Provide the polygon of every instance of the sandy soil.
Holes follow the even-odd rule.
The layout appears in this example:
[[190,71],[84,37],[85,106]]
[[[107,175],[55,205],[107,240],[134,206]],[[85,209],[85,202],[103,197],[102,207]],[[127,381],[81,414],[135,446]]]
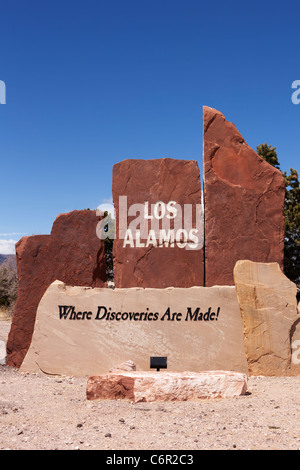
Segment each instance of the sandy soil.
[[[142,403],[136,404],[120,401],[86,401],[86,377],[77,378],[67,377],[55,377],[21,374],[17,370],[7,366],[0,366],[0,449],[21,450],[195,450],[202,449],[227,450],[300,449],[300,377],[282,378],[250,377],[248,384],[248,394],[237,398],[206,400],[199,402]],[[10,325],[6,322],[0,322],[0,340],[6,340]]]

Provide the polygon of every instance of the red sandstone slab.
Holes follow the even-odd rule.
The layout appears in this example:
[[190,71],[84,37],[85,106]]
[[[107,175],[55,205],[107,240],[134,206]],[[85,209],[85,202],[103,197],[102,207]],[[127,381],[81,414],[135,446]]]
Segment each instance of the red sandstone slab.
[[241,373],[225,371],[208,371],[195,373],[189,372],[154,372],[140,371],[138,372],[132,372],[112,373],[100,376],[93,376],[88,379],[86,393],[88,400],[108,400],[123,399],[135,402],[174,401],[195,401],[210,398],[224,398],[240,396],[245,394],[247,390],[247,376]]
[[84,210],[59,215],[55,221],[50,235],[42,235],[23,237],[16,245],[17,264],[19,284],[18,289],[18,295],[7,344],[7,364],[14,367],[20,367],[30,345],[35,322],[37,307],[46,290],[57,278],[71,286],[106,287],[106,270],[104,244],[96,235],[96,227],[100,219],[94,211]]
[[[202,220],[200,172],[196,161],[191,161],[163,158],[150,160],[125,160],[113,166],[113,184],[112,188],[116,219],[116,238],[114,242],[114,270],[115,286],[121,288],[137,287],[154,288],[204,286],[204,276],[203,245],[203,224]],[[141,233],[141,239],[124,242],[126,229],[132,226],[140,213],[134,209],[136,204],[144,205],[141,223],[137,228]],[[162,220],[155,219],[155,213],[159,217],[163,212],[155,212],[155,205],[159,203],[163,204],[163,210],[169,207],[172,211],[172,206],[167,205],[173,201],[181,208],[184,221],[181,225],[179,219],[180,209],[174,219],[167,217],[174,215],[167,210]],[[199,231],[191,233],[189,229],[179,239],[180,243],[176,242],[176,235],[180,234],[176,228],[184,228],[184,224],[188,218],[184,207],[188,203],[191,207],[190,227],[194,228],[199,225]],[[166,243],[167,237],[163,236],[162,229],[165,223],[170,223],[170,230],[174,230],[175,243]],[[151,227],[155,227],[155,243],[150,235]],[[195,234],[198,240],[197,248],[192,238]],[[126,197],[126,208],[119,197]],[[199,215],[197,224],[197,214]]]
[[284,236],[284,219],[283,208],[285,193],[285,185],[282,173],[265,161],[252,150],[232,123],[225,120],[223,114],[216,110],[208,107],[204,107],[203,119],[204,123],[204,191],[205,213],[205,285],[209,287],[215,285],[234,285],[233,272],[235,264],[238,260],[249,260],[257,262],[277,262],[283,270]]

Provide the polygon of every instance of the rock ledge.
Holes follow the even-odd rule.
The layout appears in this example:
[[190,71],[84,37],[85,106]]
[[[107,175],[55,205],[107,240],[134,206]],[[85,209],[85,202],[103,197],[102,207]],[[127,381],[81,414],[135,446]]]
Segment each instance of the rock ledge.
[[99,376],[92,376],[88,379],[86,391],[87,400],[106,400],[123,399],[135,402],[174,401],[195,401],[208,398],[224,398],[240,396],[245,394],[247,390],[247,376],[241,373],[226,371],[182,372],[162,372],[135,371],[131,372],[111,373]]

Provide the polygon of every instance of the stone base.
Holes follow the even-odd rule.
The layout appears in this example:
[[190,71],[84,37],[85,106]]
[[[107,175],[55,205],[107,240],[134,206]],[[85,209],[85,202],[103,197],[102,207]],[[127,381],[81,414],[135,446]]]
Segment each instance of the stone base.
[[192,372],[162,372],[134,371],[130,372],[111,373],[99,376],[91,376],[88,380],[87,384],[86,395],[88,400],[106,400],[123,399],[135,402],[174,401],[195,401],[210,398],[223,398],[240,396],[245,394],[247,390],[247,376],[242,373],[223,371],[211,371],[194,373]]
[[149,371],[149,357],[154,356],[168,357],[168,372],[178,372],[208,370],[228,370],[248,374],[248,367],[244,348],[243,327],[235,287],[229,286],[153,289],[132,288],[122,289],[74,287],[69,286],[57,280],[48,288],[39,305],[31,345],[20,368],[21,373],[43,373],[55,375],[84,376],[100,375],[108,373],[112,368],[129,360],[135,362],[137,371]]

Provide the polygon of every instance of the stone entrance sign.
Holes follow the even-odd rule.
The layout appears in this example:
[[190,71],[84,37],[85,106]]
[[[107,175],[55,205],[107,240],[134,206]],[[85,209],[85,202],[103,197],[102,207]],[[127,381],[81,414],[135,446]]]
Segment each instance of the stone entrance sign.
[[26,237],[16,244],[19,281],[18,297],[7,345],[7,363],[25,372],[44,372],[48,374],[93,375],[105,374],[125,361],[134,361],[138,371],[149,371],[151,356],[163,356],[168,358],[168,372],[227,370],[241,373],[277,375],[299,374],[297,364],[293,362],[291,349],[298,344],[299,320],[296,311],[295,287],[282,276],[284,245],[284,213],[285,182],[282,173],[263,160],[247,144],[234,125],[215,109],[204,107],[203,120],[203,201],[201,191],[200,172],[196,161],[169,158],[126,160],[114,165],[112,187],[116,227],[113,245],[113,265],[115,289],[107,288],[106,262],[109,258],[104,241],[111,229],[106,215],[95,211],[77,211],[59,216],[54,223],[51,235]]
[[49,287],[41,301],[39,306],[31,345],[20,368],[20,372],[44,372],[48,374],[83,375],[95,375],[104,373],[125,361],[131,360],[136,364],[137,370],[149,370],[150,356],[168,356],[168,371],[232,370],[238,372],[247,373],[248,369],[244,348],[243,331],[239,307],[234,287],[228,286],[207,288],[201,287],[184,288],[148,289],[136,288],[120,289],[69,287],[57,280]]

